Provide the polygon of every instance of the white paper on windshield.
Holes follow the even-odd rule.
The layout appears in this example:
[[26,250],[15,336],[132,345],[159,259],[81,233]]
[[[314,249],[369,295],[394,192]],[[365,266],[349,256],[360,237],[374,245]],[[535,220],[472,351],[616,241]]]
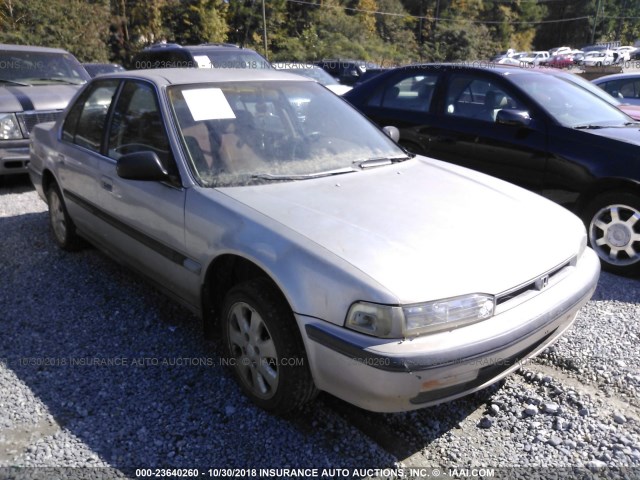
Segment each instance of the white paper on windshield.
[[197,63],[198,64],[198,68],[212,68],[212,65],[209,57],[205,55],[194,55],[194,59]]
[[204,88],[202,89],[184,90],[183,95],[194,121],[225,119],[236,119],[235,115],[224,94],[220,88]]

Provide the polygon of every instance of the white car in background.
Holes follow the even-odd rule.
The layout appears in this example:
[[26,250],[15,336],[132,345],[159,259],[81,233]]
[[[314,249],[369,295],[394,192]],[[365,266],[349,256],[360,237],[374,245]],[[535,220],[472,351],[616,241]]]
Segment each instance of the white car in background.
[[522,64],[538,65],[542,62],[549,59],[550,55],[548,51],[535,51],[530,53],[526,57],[519,59]]
[[570,47],[564,46],[562,47],[558,47],[550,49],[549,52],[550,56],[560,55],[571,54],[574,50]]
[[582,62],[583,66],[587,67],[592,66],[603,66],[612,65],[615,59],[613,54],[614,52],[610,50],[603,50],[601,51],[592,51],[586,53]]

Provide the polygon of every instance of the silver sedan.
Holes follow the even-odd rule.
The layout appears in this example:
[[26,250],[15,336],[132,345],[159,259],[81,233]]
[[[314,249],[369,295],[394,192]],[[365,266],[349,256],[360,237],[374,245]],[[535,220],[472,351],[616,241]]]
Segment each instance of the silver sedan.
[[315,81],[276,71],[170,69],[119,73],[96,78],[81,91],[58,122],[38,125],[32,134],[30,176],[41,197],[48,203],[54,240],[65,250],[78,250],[87,240],[139,273],[202,317],[206,336],[220,335],[225,354],[221,362],[231,367],[242,389],[257,405],[279,414],[299,407],[323,390],[371,411],[398,411],[416,409],[455,398],[488,386],[555,341],[567,329],[593,292],[599,275],[599,260],[588,247],[583,223],[566,209],[510,184],[470,170],[405,152],[391,138],[393,131],[382,132],[343,101]]

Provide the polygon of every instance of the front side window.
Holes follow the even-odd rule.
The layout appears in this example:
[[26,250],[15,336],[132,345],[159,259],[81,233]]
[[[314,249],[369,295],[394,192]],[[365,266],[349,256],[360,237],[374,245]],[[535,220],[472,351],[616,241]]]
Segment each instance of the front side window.
[[105,129],[105,124],[108,112],[119,84],[119,80],[107,80],[94,82],[88,89],[76,102],[70,110],[64,122],[62,133],[62,139],[96,152],[100,152]]
[[125,154],[143,151],[151,151],[155,152],[163,165],[170,173],[174,172],[174,164],[170,149],[169,142],[158,105],[156,93],[151,85],[143,82],[127,81],[124,86],[120,95],[114,112],[109,135],[108,156],[116,160]]
[[503,87],[490,79],[476,77],[466,74],[453,74],[450,79],[446,96],[446,114],[454,116],[469,118],[490,122],[495,122],[498,111],[502,109],[523,109],[519,101]]
[[248,82],[214,83],[172,87],[168,89],[169,98],[192,168],[204,186],[231,186],[272,181],[294,180],[334,174],[360,171],[360,163],[369,160],[406,158],[406,154],[389,138],[344,101],[315,82],[301,81]]
[[640,98],[640,80],[627,79],[625,80],[616,80],[604,83],[604,88],[608,93],[617,98],[623,99],[624,98]]

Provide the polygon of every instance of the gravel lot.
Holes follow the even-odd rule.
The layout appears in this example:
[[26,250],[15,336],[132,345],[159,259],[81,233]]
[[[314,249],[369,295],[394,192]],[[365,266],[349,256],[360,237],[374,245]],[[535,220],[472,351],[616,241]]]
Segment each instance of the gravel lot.
[[[370,414],[324,394],[297,416],[282,419],[262,412],[245,399],[228,371],[218,364],[219,345],[203,341],[199,323],[191,314],[91,247],[73,255],[57,250],[49,236],[46,208],[25,178],[10,178],[0,189],[0,434],[0,478],[20,478],[11,467],[112,467],[106,477],[136,477],[135,468],[245,468],[288,468],[325,469],[348,469],[339,473],[354,478],[439,473],[441,477],[456,476],[456,469],[491,467],[505,477],[555,474],[567,478],[592,472],[607,478],[640,478],[640,281],[603,274],[597,292],[566,336],[537,359],[492,388],[447,404],[405,414]],[[62,478],[70,472],[65,471],[45,478]],[[47,470],[26,469],[33,475]],[[425,469],[411,472],[408,467]]]

